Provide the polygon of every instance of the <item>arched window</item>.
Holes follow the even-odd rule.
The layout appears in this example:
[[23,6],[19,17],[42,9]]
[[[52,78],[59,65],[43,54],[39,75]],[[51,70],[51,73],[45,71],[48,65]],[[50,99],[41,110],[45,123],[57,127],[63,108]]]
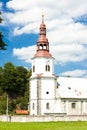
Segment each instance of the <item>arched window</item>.
[[71,106],[72,109],[75,109],[76,107],[76,103],[72,103]]
[[47,48],[45,43],[44,46],[45,51]]
[[50,65],[48,65],[48,71],[50,71]]
[[35,72],[35,66],[33,66],[33,72]]
[[45,68],[46,71],[50,71],[50,65],[46,65]]
[[32,107],[33,111],[35,108],[35,104],[33,102]]
[[45,69],[47,72],[47,66],[46,64]]
[[40,49],[43,49],[43,47],[41,43],[40,45]]
[[46,109],[49,109],[49,103],[46,104]]

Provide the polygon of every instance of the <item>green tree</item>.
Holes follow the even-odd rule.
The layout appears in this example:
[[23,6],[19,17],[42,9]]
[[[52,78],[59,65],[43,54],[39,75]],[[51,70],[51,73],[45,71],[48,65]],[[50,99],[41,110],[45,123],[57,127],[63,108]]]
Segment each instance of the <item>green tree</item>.
[[8,97],[14,98],[16,96],[17,86],[16,81],[16,77],[17,75],[15,66],[10,62],[9,62],[4,65],[3,74],[3,80],[2,81],[3,83],[2,88],[3,86],[3,91],[5,92],[10,96]]
[[30,78],[32,74],[32,70],[31,68],[28,72],[27,77],[28,81],[27,85],[27,89],[25,93],[25,95],[29,100],[30,96],[29,93],[30,95]]
[[17,67],[16,66],[17,74],[17,82],[16,82],[18,87],[18,91],[19,89],[18,94],[20,96],[17,97],[16,104],[16,109],[27,109],[28,105],[29,97],[29,88],[28,90],[29,86],[28,74],[28,70],[21,66]]
[[17,67],[16,68],[17,75],[16,79],[16,83],[18,90],[18,95],[20,96],[24,96],[24,94],[26,90],[26,87],[28,86],[26,86],[28,82],[27,77],[28,70],[21,66]]
[[[0,50],[6,50],[6,48],[4,48],[8,45],[3,41],[3,35],[1,31],[0,32]],[[2,23],[1,12],[0,13],[0,23]]]
[[[0,69],[0,99],[2,102],[0,105],[1,106],[0,109],[0,113],[4,113],[6,110],[6,97],[8,94],[9,100],[9,114],[14,113],[15,111],[15,109],[26,109],[28,108],[29,98],[29,83],[30,79],[29,81],[31,74],[31,68],[29,71],[23,67],[21,66],[17,67],[15,66],[10,62],[9,62],[5,64],[3,68],[1,66]],[[5,96],[3,98],[3,95],[7,95]]]
[[6,114],[6,93],[5,93],[1,96],[0,97],[0,114]]
[[2,84],[3,84],[2,80],[3,76],[3,70],[1,66],[0,69],[0,97],[3,93]]
[[28,109],[28,99],[30,98],[26,98],[25,96],[23,97],[18,97],[16,100],[16,109],[26,109],[24,110]]

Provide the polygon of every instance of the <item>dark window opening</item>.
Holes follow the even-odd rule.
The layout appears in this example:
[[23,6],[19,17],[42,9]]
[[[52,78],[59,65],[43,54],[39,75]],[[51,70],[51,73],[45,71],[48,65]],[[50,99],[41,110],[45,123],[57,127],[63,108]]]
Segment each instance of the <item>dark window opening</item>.
[[49,103],[46,104],[46,109],[49,109]]
[[40,43],[40,48],[38,49],[43,49],[43,45],[41,44]]
[[49,94],[48,90],[46,93],[47,94]]
[[76,107],[76,103],[72,103],[71,105],[72,109],[75,109]]
[[68,87],[69,90],[71,90],[71,87]]
[[35,104],[33,102],[32,107],[33,111],[35,108]]
[[44,44],[44,48],[46,51],[47,47],[46,44]]
[[47,66],[46,64],[45,70],[47,71]]
[[46,65],[45,69],[46,71],[50,71],[50,65]]
[[33,66],[33,72],[35,72],[35,66]]
[[50,66],[48,64],[48,71],[50,71]]

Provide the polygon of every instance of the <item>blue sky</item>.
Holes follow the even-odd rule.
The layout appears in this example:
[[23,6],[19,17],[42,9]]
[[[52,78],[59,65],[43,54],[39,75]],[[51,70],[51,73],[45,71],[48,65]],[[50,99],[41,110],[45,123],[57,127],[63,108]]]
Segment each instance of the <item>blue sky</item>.
[[7,49],[6,51],[0,51],[0,66],[2,66],[3,67],[5,63],[10,62],[17,66],[23,66],[29,68],[31,67],[31,59],[35,53],[36,51],[36,44],[39,34],[39,28],[41,21],[41,17],[42,11],[44,12],[45,16],[45,22],[47,30],[47,37],[49,41],[51,54],[55,57],[55,74],[60,76],[63,75],[69,75],[75,77],[86,77],[87,79],[87,0],[43,0],[45,1],[37,0],[9,0],[0,0],[0,9],[2,12],[2,16],[4,20],[2,24],[0,26],[0,30],[2,30],[4,37],[4,41],[8,44]]

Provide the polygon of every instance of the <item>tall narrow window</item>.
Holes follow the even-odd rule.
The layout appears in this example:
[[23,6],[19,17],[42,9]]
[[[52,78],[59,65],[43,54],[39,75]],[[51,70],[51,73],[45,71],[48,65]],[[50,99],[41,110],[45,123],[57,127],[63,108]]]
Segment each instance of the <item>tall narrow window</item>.
[[46,71],[50,71],[50,65],[46,65],[45,68]]
[[35,72],[35,66],[33,66],[33,72]]
[[47,47],[46,49],[46,44],[44,44],[44,48],[46,51]]
[[46,64],[45,69],[47,72],[47,66]]
[[40,45],[40,49],[43,49],[43,47],[41,43]]
[[49,109],[49,103],[46,104],[46,109]]
[[48,65],[48,71],[50,71],[50,65]]
[[76,103],[72,103],[71,105],[72,109],[75,109],[76,107]]
[[33,111],[35,108],[35,104],[33,102],[32,107]]

